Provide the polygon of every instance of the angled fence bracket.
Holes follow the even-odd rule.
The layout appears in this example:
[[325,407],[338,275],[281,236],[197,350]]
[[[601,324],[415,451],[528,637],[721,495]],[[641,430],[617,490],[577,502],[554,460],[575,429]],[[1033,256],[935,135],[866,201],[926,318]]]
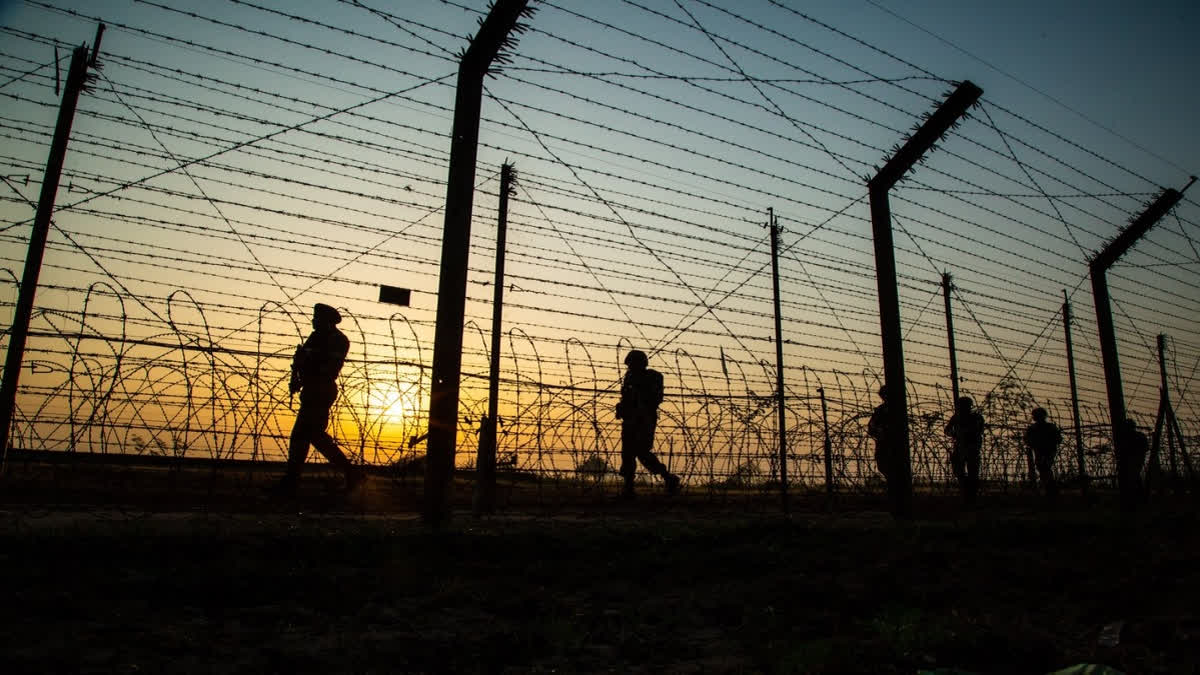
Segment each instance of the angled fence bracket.
[[908,431],[908,422],[900,314],[889,200],[889,191],[978,100],[982,93],[980,88],[968,81],[963,81],[895,153],[868,183],[876,265],[885,381],[888,392],[888,416],[887,443],[893,458],[893,464],[888,481],[888,490],[893,516],[903,518],[910,517],[912,510],[912,486]]
[[460,59],[449,163],[431,383],[423,518],[429,524],[438,525],[447,519],[456,443],[470,235],[484,77],[495,60],[504,60],[502,49],[513,46],[512,33],[520,31],[519,21],[529,13],[528,0],[496,0]]
[[1120,373],[1115,331],[1106,276],[1107,270],[1181,200],[1183,194],[1197,179],[1193,176],[1183,190],[1166,189],[1139,215],[1135,218],[1110,242],[1089,261],[1089,265],[1110,414],[1110,420],[1114,451],[1118,467],[1118,486],[1123,504],[1129,509],[1137,502],[1133,478],[1129,471],[1123,469],[1122,450],[1119,431],[1127,416]]

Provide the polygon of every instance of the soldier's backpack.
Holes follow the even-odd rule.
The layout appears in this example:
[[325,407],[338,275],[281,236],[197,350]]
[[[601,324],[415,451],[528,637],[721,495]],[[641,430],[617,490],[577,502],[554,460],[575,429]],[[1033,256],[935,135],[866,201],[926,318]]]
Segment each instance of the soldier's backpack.
[[652,369],[647,369],[645,374],[646,388],[646,394],[654,409],[657,409],[663,400],[664,396],[664,380],[662,374]]

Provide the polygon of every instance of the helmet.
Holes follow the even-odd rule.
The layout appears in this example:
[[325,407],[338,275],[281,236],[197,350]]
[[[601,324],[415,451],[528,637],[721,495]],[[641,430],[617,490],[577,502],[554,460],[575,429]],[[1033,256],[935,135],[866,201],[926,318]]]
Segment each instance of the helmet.
[[1043,408],[1039,407],[1032,410],[1032,416],[1034,420],[1039,422],[1043,421],[1047,418],[1048,412]]
[[968,410],[972,408],[974,403],[970,397],[966,396],[962,396],[957,399],[957,407],[961,409],[966,409]]
[[643,351],[637,350],[631,350],[624,359],[624,365],[631,367],[644,367],[648,366],[648,357]]
[[333,307],[329,305],[321,303],[316,303],[313,308],[313,320],[318,322],[334,324],[340,323],[341,319],[340,313]]

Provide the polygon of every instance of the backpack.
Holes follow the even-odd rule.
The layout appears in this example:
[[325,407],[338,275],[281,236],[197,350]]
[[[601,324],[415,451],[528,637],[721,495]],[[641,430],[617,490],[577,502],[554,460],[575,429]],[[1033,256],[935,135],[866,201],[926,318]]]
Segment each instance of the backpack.
[[645,370],[645,393],[648,402],[652,404],[653,409],[657,409],[664,399],[664,379],[661,373],[652,369]]

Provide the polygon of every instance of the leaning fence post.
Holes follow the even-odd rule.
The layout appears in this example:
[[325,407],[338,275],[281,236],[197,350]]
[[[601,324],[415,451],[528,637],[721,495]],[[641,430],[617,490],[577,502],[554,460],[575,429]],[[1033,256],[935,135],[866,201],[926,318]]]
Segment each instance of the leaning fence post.
[[[12,325],[9,331],[9,342],[0,390],[0,454],[0,468],[7,455],[11,425],[15,412],[17,388],[47,239],[78,100],[85,87],[89,64],[95,64],[95,53],[89,58],[89,50],[84,44],[73,51],[50,151],[46,165],[37,209],[29,241],[29,245]],[[96,50],[103,31],[102,23],[97,33]]]

